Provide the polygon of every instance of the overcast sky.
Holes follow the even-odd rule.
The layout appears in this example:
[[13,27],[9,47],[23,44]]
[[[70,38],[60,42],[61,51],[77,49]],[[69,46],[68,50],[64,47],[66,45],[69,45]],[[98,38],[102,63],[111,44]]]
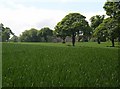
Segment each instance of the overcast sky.
[[104,4],[106,0],[0,0],[0,23],[3,23],[5,26],[10,27],[13,32],[18,36],[25,30],[32,28],[40,29],[44,27],[49,27],[54,30],[55,25],[66,15],[73,12],[77,12],[82,14],[83,15],[87,17],[87,19],[88,21],[90,17],[94,15],[101,15],[105,14],[105,12],[103,8]]

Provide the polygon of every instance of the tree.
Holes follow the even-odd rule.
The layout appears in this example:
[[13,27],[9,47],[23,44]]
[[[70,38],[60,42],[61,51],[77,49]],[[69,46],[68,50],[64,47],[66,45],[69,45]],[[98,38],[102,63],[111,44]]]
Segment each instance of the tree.
[[[105,16],[104,15],[100,16],[101,15],[97,15],[90,18],[91,23],[91,27],[93,31],[94,34],[96,28],[103,22]],[[101,33],[97,34],[97,40],[98,44],[100,44],[100,40],[101,36],[100,34]]]
[[94,35],[98,35],[96,36],[100,35],[98,36],[104,36],[108,37],[111,41],[112,43],[112,47],[114,47],[114,38],[115,40],[118,36],[119,35],[118,30],[119,28],[117,22],[114,18],[107,18],[105,19],[104,19],[103,23],[100,24],[96,29],[94,33]]
[[103,7],[106,12],[106,14],[112,18],[116,18],[116,19],[120,20],[120,1],[118,2],[111,1],[107,1],[104,5]]
[[29,31],[30,38],[31,42],[38,42],[38,38],[37,34],[38,30],[34,28],[31,28]]
[[0,25],[0,43],[2,40],[2,32],[4,29],[4,27],[2,23]]
[[0,34],[2,38],[3,43],[4,42],[8,42],[9,41],[10,35],[14,35],[14,34],[10,28],[8,27],[4,27],[4,26],[1,22],[0,27]]
[[116,23],[118,27],[117,28],[117,32],[119,33],[118,38],[120,43],[120,1],[118,2],[114,2],[114,0],[109,1],[109,0],[104,4],[104,7],[103,7],[105,10],[107,15],[111,17],[109,18],[113,18],[115,22],[116,20],[117,22]]
[[80,42],[80,34],[82,36],[82,40],[86,42],[88,42],[88,41],[90,38],[92,34],[92,30],[87,21],[86,20],[81,24],[84,24],[80,26],[82,27],[78,30],[77,34],[78,36],[78,42]]
[[26,30],[23,32],[22,33],[20,36],[20,41],[23,42],[29,42],[30,40],[29,32],[30,31]]
[[18,42],[19,40],[19,38],[18,37],[14,35],[10,40],[12,42]]
[[51,28],[45,27],[41,29],[39,33],[39,35],[40,35],[45,38],[44,39],[47,43],[48,41],[48,37],[53,35],[53,30],[49,29]]
[[38,42],[39,40],[38,35],[37,37],[38,31],[38,30],[34,28],[29,29],[31,30],[25,30],[22,34],[21,36],[20,34],[20,40],[23,42]]
[[63,21],[61,21],[56,25],[55,29],[58,33],[60,35],[64,38],[69,35],[73,36],[72,37],[72,45],[75,46],[75,41],[76,33],[81,29],[85,28],[87,25],[85,24],[86,20],[84,19],[87,18],[79,13],[69,13],[69,14],[65,16],[62,20]]
[[43,40],[40,38],[42,38],[42,34],[40,30],[38,30],[37,35],[39,43],[40,42]]
[[63,29],[62,25],[61,27],[61,22],[59,22],[55,27],[55,32],[56,36],[62,38],[63,42],[61,43],[65,43],[65,41],[66,37],[70,34],[69,33],[67,30]]

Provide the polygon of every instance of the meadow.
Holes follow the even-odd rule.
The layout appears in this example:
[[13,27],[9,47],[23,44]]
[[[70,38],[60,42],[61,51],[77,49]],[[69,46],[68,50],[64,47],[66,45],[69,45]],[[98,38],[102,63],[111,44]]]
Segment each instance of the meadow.
[[118,73],[120,72],[119,67],[118,54],[119,56],[118,51],[120,51],[120,48],[118,48],[118,44],[116,42],[116,47],[106,47],[111,45],[111,43],[101,43],[100,45],[94,42],[83,42],[79,43],[76,43],[76,47],[72,47],[70,43],[63,44],[61,43],[3,43],[2,46],[2,86],[5,87],[116,87],[120,85],[119,80]]
[[0,43],[0,88],[2,88],[2,43]]

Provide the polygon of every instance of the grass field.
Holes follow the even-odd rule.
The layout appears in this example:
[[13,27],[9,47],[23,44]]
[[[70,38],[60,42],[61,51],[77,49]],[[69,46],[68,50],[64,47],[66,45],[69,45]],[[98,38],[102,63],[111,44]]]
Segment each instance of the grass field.
[[[118,50],[120,50],[118,47],[112,48],[114,47],[106,47],[111,45],[111,43],[103,43],[99,44],[90,42],[91,43],[77,43],[75,47],[72,47],[69,42],[65,44],[57,43],[3,43],[2,62],[2,83],[3,87],[55,87],[117,87],[119,84],[118,76],[119,68],[118,55]],[[116,45],[118,46],[117,42]]]
[[0,43],[0,89],[2,88],[2,43]]

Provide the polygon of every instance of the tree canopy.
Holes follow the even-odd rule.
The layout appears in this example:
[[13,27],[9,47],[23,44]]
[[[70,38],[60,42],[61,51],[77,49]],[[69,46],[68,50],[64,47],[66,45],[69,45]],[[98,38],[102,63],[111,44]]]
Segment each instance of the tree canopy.
[[120,0],[119,2],[107,1],[104,5],[104,7],[103,7],[105,10],[107,15],[109,16],[117,19],[120,20]]
[[83,30],[87,29],[88,25],[88,22],[84,19],[87,18],[79,13],[71,13],[67,15],[61,20],[63,21],[61,21],[57,24],[55,28],[56,32],[58,32],[58,34],[59,34],[65,38],[67,36],[71,35],[72,37],[72,43],[74,47],[75,41],[76,32],[81,31],[79,30],[86,32]]
[[111,17],[104,19],[103,23],[100,24],[96,29],[94,33],[94,35],[98,35],[99,34],[101,36],[105,36],[112,41],[112,45],[114,48],[114,38],[115,40],[118,36],[119,38],[119,26],[117,22],[114,18],[109,18]]
[[0,27],[0,38],[3,38],[1,39],[4,43],[5,42],[9,41],[10,35],[13,35],[14,37],[14,34],[10,28],[8,27],[4,27],[4,26],[1,22]]
[[20,34],[20,40],[23,42],[38,42],[38,40],[37,33],[38,33],[37,29],[33,28],[29,29],[31,30],[25,30],[24,33],[23,31],[21,36]]
[[[95,15],[97,16],[92,16],[90,19],[91,23],[91,27],[93,31],[91,32],[94,34],[94,32],[97,32],[95,31],[98,26],[103,22],[105,16],[103,15],[99,16],[101,15]],[[92,36],[97,36],[98,45],[99,43],[100,45],[100,41],[101,39],[102,33],[99,32],[99,35],[98,33],[94,35]]]
[[49,27],[45,27],[43,28],[39,31],[39,35],[45,38],[44,39],[47,43],[48,41],[48,37],[53,35],[53,29],[52,31]]
[[120,0],[119,2],[107,1],[104,6],[103,8],[105,9],[107,15],[111,17],[107,20],[109,20],[106,25],[108,32],[109,38],[110,38],[112,42],[112,46],[114,46],[114,39],[118,37],[119,43],[120,41]]
[[46,42],[48,41],[48,37],[53,35],[53,31],[47,27],[45,27],[40,30],[34,29],[36,28],[31,28],[30,30],[26,30],[23,32],[22,33],[20,36],[20,40],[23,42],[40,42],[42,37],[43,37]]

